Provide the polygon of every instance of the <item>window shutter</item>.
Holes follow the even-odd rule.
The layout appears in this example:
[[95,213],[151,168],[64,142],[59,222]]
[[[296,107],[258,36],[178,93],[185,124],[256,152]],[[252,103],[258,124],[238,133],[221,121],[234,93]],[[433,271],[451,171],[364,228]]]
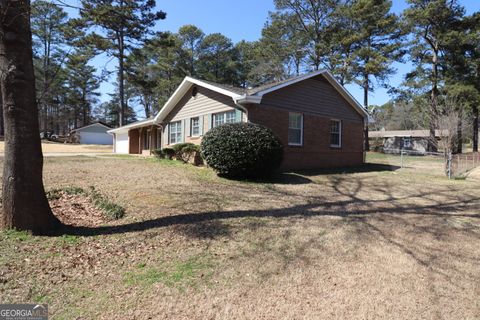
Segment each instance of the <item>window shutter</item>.
[[164,135],[163,134],[164,140],[164,146],[170,145],[169,144],[169,124],[166,124],[163,131]]
[[237,109],[235,110],[236,114],[236,122],[242,122],[242,111],[239,109]]
[[187,118],[185,123],[185,136],[190,137],[191,137],[191,118]]
[[181,138],[180,140],[182,143],[185,142],[185,138],[186,134],[185,129],[186,125],[185,122],[186,122],[184,118],[182,121],[181,119]]
[[208,117],[208,121],[207,130],[206,131],[210,130],[212,127],[212,114],[208,114],[207,117]]
[[199,135],[201,135],[202,137],[203,133],[204,121],[204,116],[200,116],[199,119]]

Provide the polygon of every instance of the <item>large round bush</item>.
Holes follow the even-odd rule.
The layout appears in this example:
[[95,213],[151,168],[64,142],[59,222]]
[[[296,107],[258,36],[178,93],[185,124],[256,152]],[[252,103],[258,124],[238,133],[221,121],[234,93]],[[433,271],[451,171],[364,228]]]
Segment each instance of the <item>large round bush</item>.
[[264,177],[269,175],[278,168],[282,160],[283,154],[283,147],[280,141],[273,133],[270,129],[260,125],[249,123],[233,123],[222,125],[214,128],[208,132],[204,137],[201,144],[201,153],[207,164],[217,171],[219,174],[233,178],[251,178]]

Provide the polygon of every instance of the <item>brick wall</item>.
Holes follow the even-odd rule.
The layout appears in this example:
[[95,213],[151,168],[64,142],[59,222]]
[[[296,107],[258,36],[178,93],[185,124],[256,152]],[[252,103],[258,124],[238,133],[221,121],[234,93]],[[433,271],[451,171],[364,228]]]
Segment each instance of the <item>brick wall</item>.
[[267,126],[280,138],[284,146],[284,160],[281,168],[289,169],[328,168],[354,166],[363,164],[363,123],[356,121],[342,120],[342,148],[334,148],[330,147],[330,118],[304,113],[304,133],[303,146],[288,146],[288,122],[289,112],[283,109],[262,105],[248,105],[248,116],[250,121]]

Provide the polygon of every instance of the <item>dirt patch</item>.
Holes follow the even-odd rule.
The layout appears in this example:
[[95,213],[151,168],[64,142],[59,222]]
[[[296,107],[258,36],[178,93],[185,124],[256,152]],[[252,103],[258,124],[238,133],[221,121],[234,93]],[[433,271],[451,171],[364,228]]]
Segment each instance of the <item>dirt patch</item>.
[[91,202],[88,196],[81,194],[72,195],[61,191],[58,198],[49,201],[53,212],[62,223],[66,225],[89,227],[93,227],[101,225],[109,221],[108,220],[103,212],[97,208]]

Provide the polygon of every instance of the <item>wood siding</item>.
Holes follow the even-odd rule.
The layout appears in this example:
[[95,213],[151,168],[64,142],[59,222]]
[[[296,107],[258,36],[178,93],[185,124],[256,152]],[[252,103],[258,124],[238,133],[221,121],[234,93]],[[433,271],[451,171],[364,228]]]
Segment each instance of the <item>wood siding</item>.
[[362,123],[363,118],[335,89],[321,74],[319,76],[302,81],[270,93],[264,95],[261,104],[262,105],[285,109],[291,112],[307,113],[325,117],[352,121]]
[[190,89],[175,107],[165,120],[166,123],[187,119],[198,116],[227,111],[235,110],[235,105],[232,98],[205,88],[196,85],[197,91],[196,97],[192,96],[193,85]]
[[[197,90],[196,98],[192,96],[193,86],[190,89],[174,108],[164,121],[164,125],[163,136],[164,134],[163,146],[170,146],[169,141],[169,123],[177,121],[182,121],[182,142],[189,142],[197,144],[200,144],[202,136],[211,129],[212,114],[237,110],[238,110],[232,98],[200,86],[196,86]],[[200,136],[192,137],[190,135],[190,119],[198,116],[201,124],[200,129]],[[242,121],[246,121],[246,116],[243,112],[242,117]]]

